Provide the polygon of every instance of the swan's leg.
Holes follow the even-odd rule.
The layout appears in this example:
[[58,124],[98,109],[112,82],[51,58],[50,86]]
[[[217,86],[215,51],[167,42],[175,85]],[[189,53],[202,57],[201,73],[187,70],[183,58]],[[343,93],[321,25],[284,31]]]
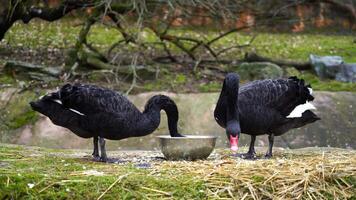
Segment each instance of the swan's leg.
[[272,156],[272,151],[274,139],[274,134],[272,133],[268,136],[269,142],[269,147],[267,152],[265,156],[265,158],[271,158]]
[[105,162],[107,161],[107,158],[105,146],[105,139],[101,137],[99,137],[99,141],[101,154],[100,161]]
[[95,136],[94,135],[93,140],[94,149],[92,154],[95,159],[99,158],[99,153],[98,142],[98,138],[99,137]]
[[249,150],[246,154],[242,154],[241,157],[247,159],[255,159],[256,154],[254,146],[255,144],[256,137],[255,135],[251,135],[251,140],[249,148]]

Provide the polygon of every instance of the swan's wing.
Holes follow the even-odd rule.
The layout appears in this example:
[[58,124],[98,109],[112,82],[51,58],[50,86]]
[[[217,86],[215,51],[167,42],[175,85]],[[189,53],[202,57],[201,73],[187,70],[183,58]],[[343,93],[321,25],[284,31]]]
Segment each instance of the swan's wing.
[[256,105],[260,105],[275,109],[285,117],[289,115],[296,107],[314,99],[314,98],[311,94],[311,85],[305,85],[303,79],[299,79],[295,77],[291,77],[287,79],[279,79],[271,80],[271,79],[255,81],[247,84],[241,87],[239,93],[239,105],[243,106],[251,104]]
[[92,85],[76,84],[65,84],[60,90],[56,92],[53,96],[57,96],[60,102],[65,107],[72,110],[84,115],[91,114],[99,113],[103,113],[134,112],[139,112],[137,108],[125,97],[118,93],[114,91],[96,86]]

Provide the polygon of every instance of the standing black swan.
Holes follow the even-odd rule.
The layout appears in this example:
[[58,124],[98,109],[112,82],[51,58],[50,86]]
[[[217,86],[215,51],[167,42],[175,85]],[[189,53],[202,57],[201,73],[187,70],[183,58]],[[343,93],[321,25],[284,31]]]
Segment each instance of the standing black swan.
[[[76,84],[66,84],[59,90],[49,94],[30,104],[33,110],[37,111],[49,117],[54,124],[67,128],[80,137],[85,138],[89,138],[93,137],[94,149],[93,154],[94,158],[99,159],[104,162],[108,161],[105,148],[105,142],[104,138],[114,140],[118,140],[126,138],[144,136],[153,132],[160,125],[160,110],[164,110],[167,113],[169,130],[172,137],[177,137],[182,136],[177,132],[178,112],[176,104],[169,97],[162,95],[156,95],[149,99],[142,114],[126,97],[114,91],[96,86],[92,85]],[[100,144],[101,155],[99,158],[98,140]]]
[[307,124],[312,123],[320,119],[309,109],[316,109],[309,101],[313,101],[312,90],[310,85],[305,85],[303,80],[296,77],[291,77],[287,79],[278,79],[272,80],[270,79],[254,81],[244,85],[239,89],[239,77],[235,72],[227,74],[223,83],[223,87],[214,112],[215,119],[220,126],[226,129],[226,133],[230,141],[231,150],[237,151],[238,145],[238,139],[241,132],[245,134],[251,135],[251,141],[249,151],[242,156],[245,158],[255,158],[255,153],[254,144],[257,135],[269,134],[269,147],[265,157],[268,158],[272,157],[272,151],[274,136],[280,136],[291,129],[301,127]]

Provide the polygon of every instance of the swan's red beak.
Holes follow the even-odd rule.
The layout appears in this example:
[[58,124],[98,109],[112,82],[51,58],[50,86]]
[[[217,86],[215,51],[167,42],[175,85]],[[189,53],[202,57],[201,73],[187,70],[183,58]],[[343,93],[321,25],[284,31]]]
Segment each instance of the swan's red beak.
[[231,134],[230,136],[230,147],[232,151],[236,152],[238,149],[238,139],[239,139],[237,134],[234,138]]

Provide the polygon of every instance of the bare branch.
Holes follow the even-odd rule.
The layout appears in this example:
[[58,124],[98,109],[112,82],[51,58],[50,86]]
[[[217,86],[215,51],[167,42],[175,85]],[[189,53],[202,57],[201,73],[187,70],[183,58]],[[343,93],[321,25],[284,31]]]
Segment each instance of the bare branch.
[[237,49],[237,48],[239,49],[250,46],[255,39],[257,35],[254,35],[248,43],[243,45],[237,45],[231,46],[221,50],[215,54],[218,56],[221,55],[223,53],[224,53],[233,49]]

